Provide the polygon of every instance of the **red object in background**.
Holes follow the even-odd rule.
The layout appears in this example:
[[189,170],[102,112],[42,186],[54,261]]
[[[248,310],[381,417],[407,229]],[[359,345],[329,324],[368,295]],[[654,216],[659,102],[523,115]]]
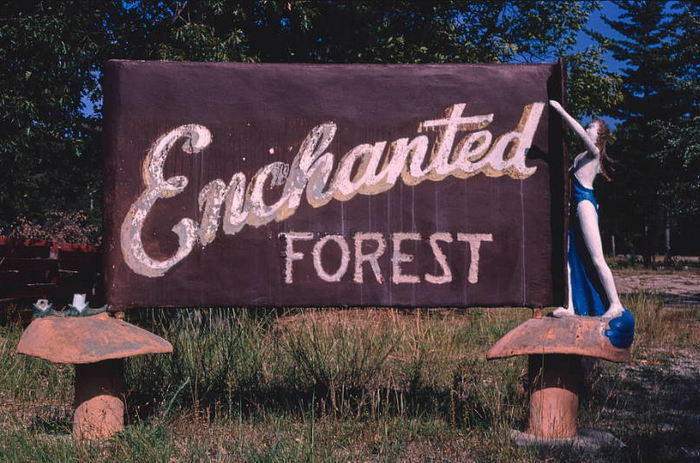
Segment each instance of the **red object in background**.
[[85,293],[94,300],[100,268],[100,255],[96,246],[83,244],[53,242],[42,240],[20,239],[0,236],[0,302],[25,300],[32,301],[41,298],[50,299],[57,307],[70,301],[73,293]]

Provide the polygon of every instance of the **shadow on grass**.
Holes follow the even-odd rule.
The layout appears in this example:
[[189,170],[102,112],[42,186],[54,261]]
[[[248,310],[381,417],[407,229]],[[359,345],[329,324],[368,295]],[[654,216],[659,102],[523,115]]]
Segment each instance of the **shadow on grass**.
[[42,406],[31,419],[31,423],[29,427],[30,432],[52,435],[66,435],[72,433],[72,427],[73,417],[69,410],[63,407],[49,406]]

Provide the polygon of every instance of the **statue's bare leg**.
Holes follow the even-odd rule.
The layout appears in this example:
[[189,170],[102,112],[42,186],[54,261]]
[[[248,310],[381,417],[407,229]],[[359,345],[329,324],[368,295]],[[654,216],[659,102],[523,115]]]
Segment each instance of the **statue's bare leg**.
[[623,313],[624,309],[619,300],[612,273],[605,260],[604,257],[598,224],[598,215],[596,209],[590,201],[581,201],[577,207],[577,214],[583,237],[585,244],[590,256],[594,267],[599,277],[609,302],[608,310],[601,316],[605,318],[614,318],[619,316]]
[[571,276],[571,271],[569,265],[567,261],[567,275],[568,297],[568,303],[566,307],[559,307],[552,312],[553,317],[566,317],[575,315],[573,301],[572,297]]

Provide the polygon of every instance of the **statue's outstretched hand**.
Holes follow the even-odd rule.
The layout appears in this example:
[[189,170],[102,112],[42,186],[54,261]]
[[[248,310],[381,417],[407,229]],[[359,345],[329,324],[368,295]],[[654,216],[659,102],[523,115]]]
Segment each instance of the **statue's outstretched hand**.
[[563,109],[560,103],[554,100],[549,100],[549,104],[553,107],[558,110],[563,110]]
[[563,118],[564,116],[565,120],[568,115],[560,103],[554,100],[549,100],[549,103]]
[[610,329],[605,330],[605,334],[609,339],[613,346],[620,348],[626,348],[632,345],[634,337],[635,320],[630,311],[624,310],[621,315],[608,321]]

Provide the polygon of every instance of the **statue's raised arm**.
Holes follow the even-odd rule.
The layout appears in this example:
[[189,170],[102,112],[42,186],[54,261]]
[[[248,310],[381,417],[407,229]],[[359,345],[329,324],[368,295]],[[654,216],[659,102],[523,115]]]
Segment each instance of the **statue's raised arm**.
[[589,134],[578,121],[568,114],[564,108],[560,104],[560,103],[554,100],[550,100],[549,103],[562,117],[573,131],[581,138],[585,145],[589,154],[594,157],[600,157],[600,152],[593,139],[592,134]]

